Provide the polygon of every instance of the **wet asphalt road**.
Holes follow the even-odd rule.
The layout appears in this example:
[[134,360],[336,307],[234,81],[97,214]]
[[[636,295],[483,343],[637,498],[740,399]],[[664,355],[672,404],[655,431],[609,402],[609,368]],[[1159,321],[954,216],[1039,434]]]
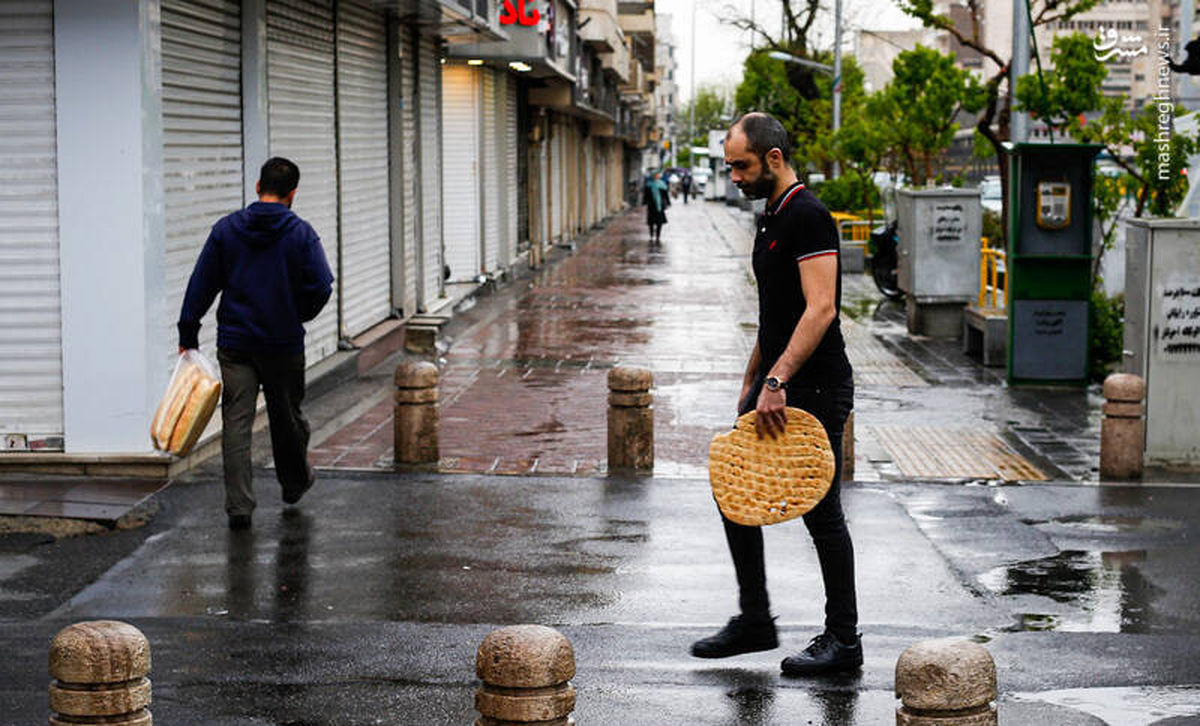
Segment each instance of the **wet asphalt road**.
[[[893,667],[903,648],[922,639],[955,635],[985,643],[997,661],[1004,724],[1200,724],[1200,490],[1183,482],[1097,486],[1092,482],[1097,418],[1088,392],[1004,390],[996,373],[963,361],[954,344],[906,336],[894,306],[880,305],[860,280],[851,280],[846,301],[878,346],[909,372],[911,386],[860,385],[856,417],[861,428],[860,480],[846,485],[844,500],[855,544],[866,663],[860,675],[803,680],[781,679],[777,662],[819,632],[823,600],[815,555],[798,521],[767,530],[768,578],[784,644],[779,650],[714,662],[690,658],[688,645],[722,625],[736,605],[732,569],[706,481],[684,460],[644,479],[327,471],[299,507],[282,509],[270,469],[258,471],[260,507],[248,534],[225,530],[218,462],[194,472],[153,497],[154,515],[145,528],[58,542],[34,535],[0,536],[0,724],[46,722],[46,647],[58,628],[81,619],[118,618],[140,626],[152,642],[155,721],[166,724],[471,724],[475,647],[495,626],[531,622],[558,627],[576,647],[579,724],[894,724]],[[992,424],[1053,474],[1054,483],[999,486],[996,482],[946,483],[900,477],[872,447],[868,424],[913,425],[931,420]],[[484,353],[511,323],[482,299],[459,323],[464,346],[450,367]],[[728,397],[665,380],[664,408],[724,420]],[[385,374],[311,402],[315,429],[327,426]],[[677,209],[664,255],[688,242],[671,231],[699,228]],[[731,366],[746,331],[735,322],[720,351]],[[736,369],[712,371],[718,387],[736,390]],[[666,338],[685,340],[689,330],[679,317]],[[502,290],[495,298],[513,310],[524,309]],[[629,245],[608,245],[628,262]]]
[[857,551],[866,664],[860,676],[794,681],[778,676],[777,660],[818,632],[822,601],[815,557],[798,522],[767,532],[769,579],[785,647],[723,661],[700,661],[687,655],[687,644],[723,623],[734,607],[732,572],[705,482],[688,479],[639,480],[418,475],[325,478],[300,507],[281,509],[266,476],[257,482],[264,503],[249,534],[225,532],[217,481],[202,474],[158,495],[159,514],[131,553],[98,536],[94,553],[113,567],[58,608],[35,596],[74,564],[52,545],[33,545],[21,554],[30,566],[6,578],[3,602],[43,602],[41,610],[0,622],[0,652],[6,653],[0,712],[15,715],[4,723],[37,723],[45,716],[45,647],[59,627],[81,619],[120,618],[143,628],[153,645],[156,718],[170,724],[450,724],[471,722],[474,648],[493,626],[533,621],[558,627],[572,640],[578,657],[579,723],[614,724],[868,724],[889,722],[894,706],[891,690],[895,660],[906,645],[927,638],[961,634],[985,643],[998,661],[1004,723],[1095,723],[1079,705],[1095,698],[1097,713],[1146,696],[1196,717],[1200,690],[1163,688],[1200,684],[1200,611],[1195,594],[1200,507],[1192,489],[1076,486],[968,487],[933,484],[851,484],[844,496]]

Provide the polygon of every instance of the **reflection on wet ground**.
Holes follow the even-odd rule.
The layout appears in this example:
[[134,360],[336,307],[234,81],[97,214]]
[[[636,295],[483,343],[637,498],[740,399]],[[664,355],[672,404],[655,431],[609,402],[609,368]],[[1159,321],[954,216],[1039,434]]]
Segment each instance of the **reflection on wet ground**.
[[996,568],[980,576],[980,582],[994,592],[1004,596],[1025,595],[1040,596],[1071,607],[1063,612],[1038,614],[1022,614],[1014,629],[1023,630],[1051,630],[1097,632],[1148,632],[1153,619],[1152,606],[1154,600],[1162,591],[1144,578],[1137,565],[1147,558],[1144,550],[1120,552],[1064,551],[1054,556]]
[[1027,701],[1038,701],[1065,707],[1092,715],[1113,726],[1148,726],[1156,723],[1175,726],[1200,724],[1200,686],[1144,686],[1053,690],[1034,693],[1013,694],[1016,699]]

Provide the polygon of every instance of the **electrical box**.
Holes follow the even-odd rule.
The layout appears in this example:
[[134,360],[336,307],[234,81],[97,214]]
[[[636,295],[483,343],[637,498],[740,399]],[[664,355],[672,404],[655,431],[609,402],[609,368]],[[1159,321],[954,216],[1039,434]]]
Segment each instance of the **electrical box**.
[[898,241],[898,285],[906,294],[909,332],[926,335],[956,337],[961,334],[962,308],[978,296],[982,221],[981,194],[979,188],[959,188],[946,187],[931,189],[900,189],[897,194]]
[[1086,385],[1088,379],[1089,309],[1091,288],[1093,161],[1102,146],[1078,144],[1042,144],[1024,143],[1009,146],[1008,230],[1009,236],[1006,264],[1010,306],[1009,311],[1008,380],[1010,384]]
[[1142,376],[1146,383],[1146,441],[1145,460],[1147,464],[1194,466],[1200,463],[1200,354],[1200,248],[1200,219],[1171,219],[1155,220],[1133,219],[1126,223],[1126,284],[1124,346],[1124,371]]

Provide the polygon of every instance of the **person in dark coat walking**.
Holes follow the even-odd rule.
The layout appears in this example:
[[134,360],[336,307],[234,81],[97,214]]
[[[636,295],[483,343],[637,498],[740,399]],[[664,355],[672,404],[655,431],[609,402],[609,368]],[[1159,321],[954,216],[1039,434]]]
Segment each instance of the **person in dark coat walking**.
[[644,191],[643,202],[647,208],[647,222],[650,228],[651,242],[660,243],[662,226],[667,222],[665,211],[670,205],[670,195],[668,186],[662,179],[662,172],[655,172],[647,183]]
[[291,211],[299,180],[299,168],[289,160],[277,156],[264,163],[257,186],[258,201],[219,220],[212,229],[189,280],[178,323],[180,351],[197,348],[201,321],[219,292],[217,347],[223,385],[222,410],[222,445],[225,485],[225,507],[231,529],[248,529],[256,503],[252,482],[251,439],[258,392],[262,388],[267,406],[276,474],[285,504],[296,504],[314,482],[314,473],[306,458],[310,429],[300,407],[305,394],[304,323],[315,319],[331,296],[333,278],[320,239],[312,226]]

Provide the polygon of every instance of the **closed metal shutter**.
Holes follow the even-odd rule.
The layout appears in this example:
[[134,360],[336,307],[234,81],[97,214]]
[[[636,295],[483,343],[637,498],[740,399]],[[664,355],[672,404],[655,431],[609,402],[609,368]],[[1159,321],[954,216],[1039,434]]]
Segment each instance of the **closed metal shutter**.
[[520,244],[520,206],[521,194],[520,171],[522,142],[519,129],[518,84],[513,74],[505,74],[506,90],[505,100],[504,171],[504,181],[507,235],[507,253],[504,259],[505,264],[511,265],[515,260]]
[[338,5],[337,36],[337,89],[341,262],[341,335],[353,337],[388,317],[391,312],[390,215],[387,87],[387,25],[384,15],[365,3],[342,0]]
[[422,310],[429,310],[437,304],[443,293],[443,251],[441,217],[442,197],[441,101],[440,97],[441,79],[440,55],[437,37],[420,36],[418,52],[419,118],[420,175],[422,275],[421,298],[417,303]]
[[445,251],[451,282],[472,280],[481,272],[480,241],[480,184],[481,162],[480,95],[479,72],[465,66],[447,66],[442,69],[442,126],[444,157],[443,197],[450,202],[443,208],[443,228]]
[[[267,0],[268,107],[269,143],[272,156],[287,157],[300,167],[301,179],[293,210],[311,224],[321,239],[329,263],[336,273],[338,247],[337,182],[334,87],[334,20],[331,0]],[[306,352],[309,367],[337,350],[338,295],[336,282],[333,295],[320,315],[307,325]]]
[[0,4],[0,331],[0,450],[37,445],[61,450],[63,426],[61,330],[53,15],[51,0]]
[[482,162],[483,230],[484,271],[490,273],[496,271],[499,266],[501,239],[501,206],[502,190],[500,184],[500,136],[503,131],[498,122],[499,98],[500,91],[496,72],[486,68],[482,73],[483,89]]
[[[167,319],[167,365],[172,368],[177,357],[176,348],[178,315],[193,267],[215,221],[243,206],[242,102],[241,97],[241,13],[238,0],[162,0],[163,182],[164,186]],[[211,353],[216,346],[216,303],[204,319],[200,340],[201,347]]]
[[403,291],[395,303],[408,316],[414,314],[417,307],[418,245],[418,194],[417,111],[418,97],[415,85],[417,60],[414,29],[401,25],[399,31],[401,104],[400,109],[402,131],[401,158],[403,184],[400,193],[402,207],[403,251]]
[[563,227],[564,213],[564,195],[563,191],[564,181],[565,146],[564,141],[565,127],[555,116],[551,126],[550,163],[551,173],[550,202],[551,206],[550,225],[550,237],[553,242],[564,241]]

